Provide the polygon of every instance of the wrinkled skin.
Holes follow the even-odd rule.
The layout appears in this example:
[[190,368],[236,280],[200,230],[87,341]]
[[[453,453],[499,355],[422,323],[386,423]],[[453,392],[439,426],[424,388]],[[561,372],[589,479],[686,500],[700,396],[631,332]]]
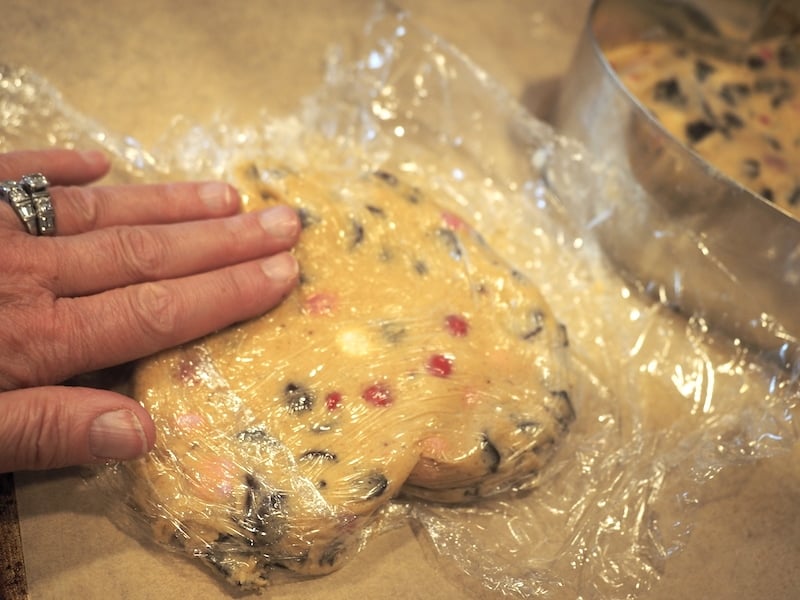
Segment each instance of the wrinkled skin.
[[30,236],[10,205],[0,203],[0,472],[50,468],[115,459],[130,459],[145,453],[154,443],[155,431],[149,415],[136,401],[111,391],[59,385],[72,376],[124,363],[266,312],[288,294],[297,281],[298,267],[289,251],[299,237],[300,223],[294,211],[282,205],[259,213],[239,214],[240,197],[233,187],[217,182],[114,186],[86,185],[100,179],[109,170],[109,161],[102,153],[55,150],[17,152],[0,155],[0,180],[16,180],[25,174],[39,172],[47,176],[56,217],[55,237]]

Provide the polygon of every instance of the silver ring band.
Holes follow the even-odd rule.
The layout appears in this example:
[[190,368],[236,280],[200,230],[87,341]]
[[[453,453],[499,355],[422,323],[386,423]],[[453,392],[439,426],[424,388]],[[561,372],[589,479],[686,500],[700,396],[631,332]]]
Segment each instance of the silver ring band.
[[36,217],[38,235],[45,236],[51,236],[55,234],[56,225],[54,209],[48,188],[49,184],[45,176],[40,173],[35,173],[23,176],[18,183],[27,193],[32,201]]
[[12,181],[0,182],[0,199],[8,203],[13,209],[24,225],[28,233],[34,235],[39,235],[39,226],[36,208],[32,197],[19,183]]

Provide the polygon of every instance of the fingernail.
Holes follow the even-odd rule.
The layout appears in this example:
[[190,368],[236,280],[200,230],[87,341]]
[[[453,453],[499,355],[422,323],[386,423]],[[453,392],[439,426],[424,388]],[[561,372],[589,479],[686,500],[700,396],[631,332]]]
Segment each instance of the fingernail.
[[285,240],[293,238],[297,234],[298,220],[295,211],[286,206],[279,206],[262,211],[259,216],[260,223],[266,232],[271,236],[278,239]]
[[109,161],[107,157],[103,152],[96,150],[91,150],[87,151],[83,151],[79,152],[82,159],[91,167],[105,167]]
[[131,459],[142,455],[147,449],[147,440],[140,422],[132,411],[122,409],[105,413],[94,419],[89,431],[89,440],[90,450],[93,456],[104,459]]
[[197,188],[197,193],[200,198],[206,205],[209,208],[216,211],[227,208],[231,204],[233,197],[232,188],[227,184],[220,182],[210,182],[201,184]]
[[298,267],[297,262],[293,255],[286,253],[282,253],[264,260],[261,264],[262,270],[268,278],[276,282],[283,284],[287,283],[296,278],[298,274]]

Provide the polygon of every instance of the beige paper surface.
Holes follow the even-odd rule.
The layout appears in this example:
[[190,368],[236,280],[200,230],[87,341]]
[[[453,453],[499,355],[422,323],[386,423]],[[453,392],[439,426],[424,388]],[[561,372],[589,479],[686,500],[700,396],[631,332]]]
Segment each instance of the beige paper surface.
[[[241,0],[160,3],[154,0],[65,3],[57,0],[29,3],[18,0],[3,0],[3,62],[30,66],[62,90],[67,101],[114,131],[130,133],[146,146],[156,142],[176,114],[200,121],[221,110],[241,120],[263,103],[280,112],[292,112],[300,97],[316,88],[323,68],[324,50],[333,39],[346,43],[358,36],[362,19],[372,2],[334,0],[248,2]],[[49,474],[21,474],[16,480],[27,574],[32,598],[223,598],[237,595],[210,578],[205,571],[165,552],[148,549],[116,530],[74,470]],[[690,547],[669,563],[662,581],[647,598],[795,598],[800,588],[800,471],[797,467],[800,451],[762,464],[723,473],[718,482],[719,500],[699,510]],[[536,107],[543,102],[554,78],[568,65],[570,51],[588,2],[584,0],[405,1],[421,23],[456,44],[515,94]],[[339,572],[324,579],[279,587],[266,595],[271,598],[461,598],[465,594],[427,559],[408,528],[403,528],[373,539],[364,552]],[[252,87],[255,72],[264,85]]]

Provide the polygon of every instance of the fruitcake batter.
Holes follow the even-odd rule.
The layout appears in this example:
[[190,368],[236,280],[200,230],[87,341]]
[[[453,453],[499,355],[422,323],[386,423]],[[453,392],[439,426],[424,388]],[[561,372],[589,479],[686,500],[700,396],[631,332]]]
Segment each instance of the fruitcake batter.
[[133,466],[133,503],[161,543],[201,558],[239,586],[267,585],[274,570],[312,576],[334,570],[363,539],[365,528],[378,509],[400,493],[442,502],[461,502],[532,484],[574,417],[571,401],[567,335],[533,284],[492,253],[478,233],[456,214],[442,209],[425,192],[384,171],[359,175],[336,173],[303,174],[250,163],[237,174],[249,211],[280,202],[296,206],[305,229],[296,251],[301,267],[301,284],[280,306],[259,318],[142,362],[135,377],[135,395],[154,416],[159,433],[154,452]]
[[701,55],[678,42],[662,40],[644,41],[619,47],[607,53],[607,58],[624,84],[671,133],[732,179],[797,217],[800,213],[800,52],[800,37],[768,40],[753,46],[743,63],[727,62],[715,57]]

